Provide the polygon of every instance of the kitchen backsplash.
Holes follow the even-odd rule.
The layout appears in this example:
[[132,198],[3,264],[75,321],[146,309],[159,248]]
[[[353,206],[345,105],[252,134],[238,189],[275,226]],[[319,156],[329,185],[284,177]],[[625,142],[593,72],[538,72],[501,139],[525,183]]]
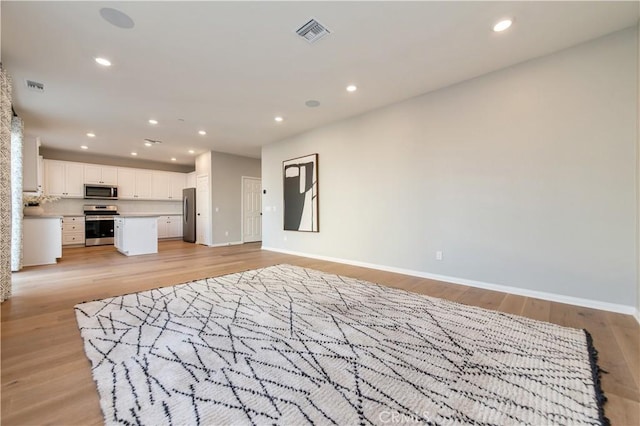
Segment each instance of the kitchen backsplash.
[[48,203],[42,205],[46,214],[66,215],[83,214],[83,207],[85,204],[90,205],[102,204],[117,205],[119,213],[134,213],[169,214],[182,214],[182,201],[146,201],[126,200],[114,201],[106,200],[102,201],[98,200],[72,199],[60,199],[60,200]]

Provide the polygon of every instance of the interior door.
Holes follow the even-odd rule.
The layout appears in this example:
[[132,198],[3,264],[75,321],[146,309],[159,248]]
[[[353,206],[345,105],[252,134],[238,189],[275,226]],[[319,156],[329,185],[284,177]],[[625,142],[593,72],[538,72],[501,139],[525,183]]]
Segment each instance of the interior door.
[[211,244],[211,237],[210,204],[210,198],[209,175],[201,175],[197,176],[196,189],[196,243],[200,244],[209,245]]
[[262,234],[261,230],[262,226],[261,203],[261,179],[256,178],[242,177],[243,186],[242,190],[243,204],[242,203],[243,242],[253,242],[262,240]]

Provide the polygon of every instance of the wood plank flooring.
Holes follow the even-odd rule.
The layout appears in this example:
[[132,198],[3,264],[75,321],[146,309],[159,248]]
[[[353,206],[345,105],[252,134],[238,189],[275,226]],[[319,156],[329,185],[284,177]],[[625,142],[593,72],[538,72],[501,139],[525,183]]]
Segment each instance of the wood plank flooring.
[[610,373],[603,376],[603,387],[609,401],[604,408],[613,425],[640,425],[640,327],[633,317],[601,311],[374,270],[260,250],[260,243],[214,248],[174,241],[160,242],[158,254],[133,257],[122,256],[112,247],[72,248],[64,250],[62,259],[57,265],[32,267],[13,274],[13,297],[1,304],[1,391],[1,424],[6,425],[82,425],[103,424],[98,397],[76,323],[73,306],[80,302],[97,299],[282,263],[287,263],[358,278],[419,293],[524,316],[565,326],[588,329],[593,336],[601,367]]

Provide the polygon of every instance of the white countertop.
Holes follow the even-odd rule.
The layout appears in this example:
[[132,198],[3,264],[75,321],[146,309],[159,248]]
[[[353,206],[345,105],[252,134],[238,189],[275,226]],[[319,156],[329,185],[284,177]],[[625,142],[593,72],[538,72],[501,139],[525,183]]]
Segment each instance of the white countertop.
[[165,215],[146,213],[120,213],[117,217],[124,218],[156,218]]

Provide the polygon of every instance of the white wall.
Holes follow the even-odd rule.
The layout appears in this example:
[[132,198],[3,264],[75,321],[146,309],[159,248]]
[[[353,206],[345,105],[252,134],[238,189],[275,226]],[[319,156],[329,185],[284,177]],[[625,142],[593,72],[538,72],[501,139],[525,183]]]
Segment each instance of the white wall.
[[[263,246],[411,270],[634,307],[637,289],[636,219],[637,67],[636,28],[632,28],[597,40],[315,130],[262,148],[263,187],[268,191],[263,200]],[[282,160],[319,152],[320,233],[283,232]],[[435,250],[443,250],[445,260],[435,261]]]

